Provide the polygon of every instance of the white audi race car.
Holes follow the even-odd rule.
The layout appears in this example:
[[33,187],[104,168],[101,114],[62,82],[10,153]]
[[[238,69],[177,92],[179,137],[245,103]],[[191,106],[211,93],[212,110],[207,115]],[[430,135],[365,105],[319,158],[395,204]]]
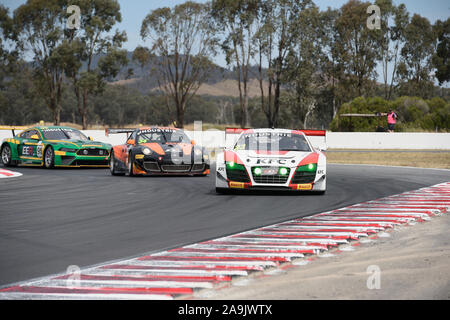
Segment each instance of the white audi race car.
[[225,148],[224,152],[217,155],[216,162],[216,190],[219,194],[233,190],[281,190],[324,194],[326,190],[326,156],[322,151],[327,147],[322,143],[320,148],[314,147],[308,137],[325,137],[325,130],[319,130],[260,129],[242,129],[226,128],[226,134],[239,134],[237,140],[231,148]]

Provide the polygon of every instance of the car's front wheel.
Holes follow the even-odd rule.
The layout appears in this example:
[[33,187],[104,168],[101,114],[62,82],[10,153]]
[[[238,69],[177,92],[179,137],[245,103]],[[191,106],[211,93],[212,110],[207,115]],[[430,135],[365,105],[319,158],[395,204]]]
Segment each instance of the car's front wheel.
[[135,176],[134,171],[134,157],[130,152],[128,160],[127,172],[128,176],[133,177],[131,176]]
[[124,175],[124,172],[121,172],[117,170],[117,166],[115,157],[113,152],[111,152],[110,159],[110,171],[112,175],[116,176],[120,175]]
[[44,155],[44,164],[45,168],[53,168],[55,163],[55,158],[54,150],[52,146],[50,146],[46,148]]

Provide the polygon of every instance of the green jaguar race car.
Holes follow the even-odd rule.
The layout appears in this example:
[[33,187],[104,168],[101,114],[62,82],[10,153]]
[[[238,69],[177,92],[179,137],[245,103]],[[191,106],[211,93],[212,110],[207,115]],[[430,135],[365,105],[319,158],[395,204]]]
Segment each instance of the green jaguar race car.
[[35,127],[27,128],[19,134],[15,135],[14,130],[23,129],[23,127],[1,127],[2,130],[8,129],[13,131],[13,138],[4,139],[1,145],[0,150],[1,160],[4,166],[26,165],[31,166],[43,166],[47,168],[58,167],[108,167],[111,148],[110,144],[94,141],[78,130],[69,127],[59,126],[39,126]]

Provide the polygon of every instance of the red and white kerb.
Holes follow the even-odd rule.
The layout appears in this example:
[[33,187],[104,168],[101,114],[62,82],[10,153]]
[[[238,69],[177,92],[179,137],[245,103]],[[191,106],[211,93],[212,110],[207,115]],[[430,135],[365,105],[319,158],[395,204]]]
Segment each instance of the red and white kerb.
[[4,169],[0,169],[0,178],[10,178],[22,176],[22,173],[12,171]]

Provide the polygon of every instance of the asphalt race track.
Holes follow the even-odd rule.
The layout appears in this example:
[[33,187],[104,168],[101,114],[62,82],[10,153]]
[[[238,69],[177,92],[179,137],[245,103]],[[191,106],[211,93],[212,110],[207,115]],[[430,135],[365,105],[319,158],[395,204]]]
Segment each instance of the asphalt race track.
[[214,187],[214,175],[207,177],[111,177],[108,169],[47,169],[18,167],[10,169],[24,174],[19,178],[0,179],[0,286],[66,271],[68,266],[75,265],[83,267],[185,245],[295,218],[302,217],[439,183],[450,181],[450,170],[343,165],[328,165],[327,193],[322,195],[262,194],[236,195],[216,195]]

